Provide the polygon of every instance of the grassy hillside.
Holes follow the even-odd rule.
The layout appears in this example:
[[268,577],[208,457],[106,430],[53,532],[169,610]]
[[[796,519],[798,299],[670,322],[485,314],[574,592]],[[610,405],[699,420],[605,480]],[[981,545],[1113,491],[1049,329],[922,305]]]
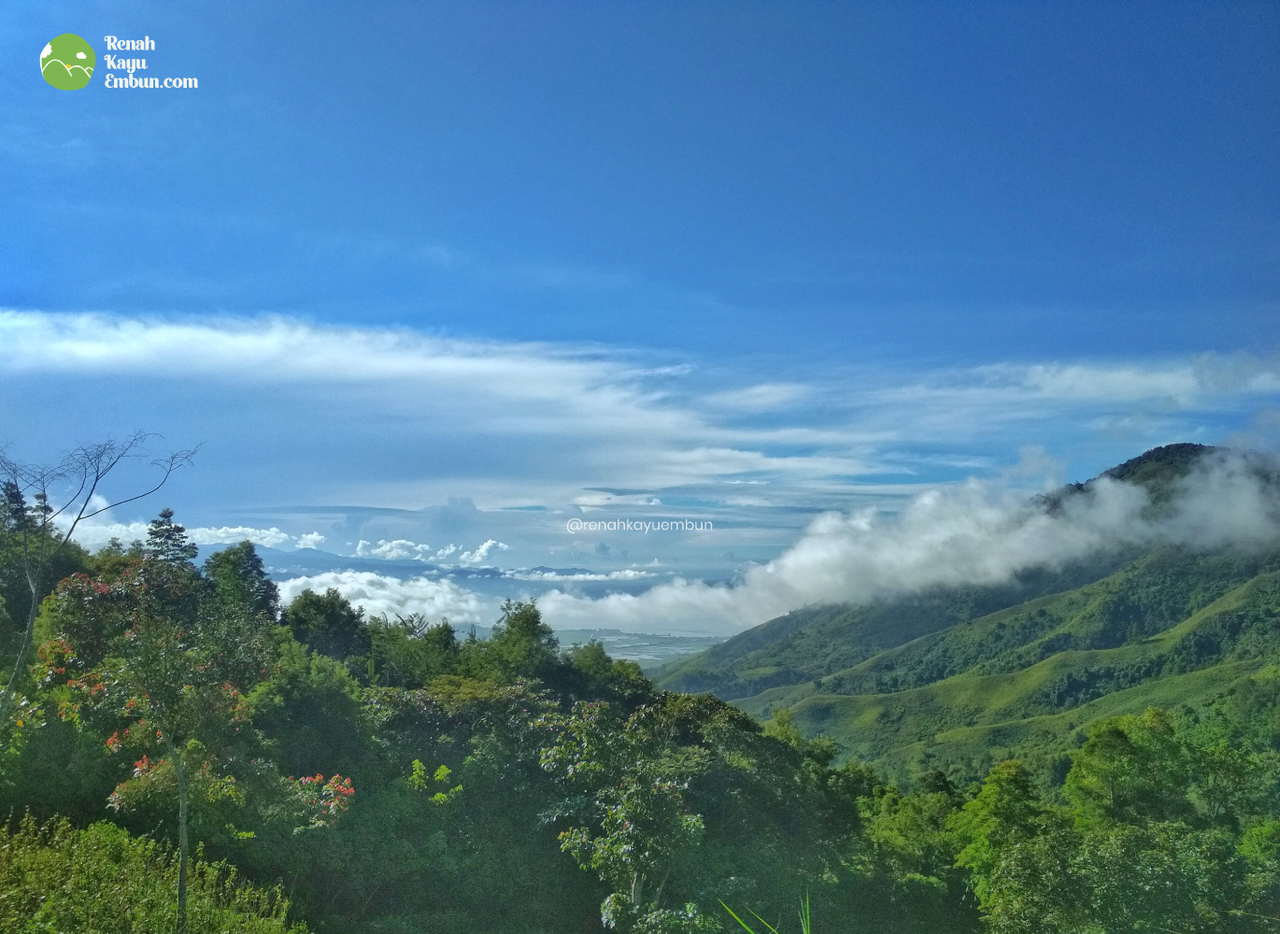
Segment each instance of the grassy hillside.
[[[1109,576],[1141,555],[1137,549],[1097,554],[1058,570],[1034,569],[1024,571],[1007,584],[995,586],[944,587],[861,605],[829,605],[805,607],[752,629],[704,652],[676,661],[654,672],[655,680],[666,689],[697,692],[710,690],[726,700],[748,697],[774,687],[799,684],[846,671],[884,651],[1009,608],[1018,607],[1045,596],[1068,591]],[[1151,450],[1083,483],[1070,484],[1053,493],[1033,498],[1032,504],[1054,513],[1071,497],[1084,495],[1102,478],[1143,486],[1157,510],[1169,502],[1177,483],[1205,459],[1220,453],[1218,449],[1196,444],[1173,444]],[[887,685],[850,685],[841,689],[842,694],[898,688]],[[936,670],[938,678],[962,669],[949,663]],[[1170,624],[1167,608],[1161,608],[1156,617]]]
[[776,686],[794,685],[846,671],[888,649],[1041,597],[1073,588],[1105,576],[1133,559],[1134,552],[1114,552],[1076,563],[1056,572],[1038,568],[1021,575],[1008,584],[997,586],[937,587],[922,593],[876,601],[866,606],[820,605],[800,609],[742,633],[701,653],[679,660],[655,672],[655,680],[665,689],[692,692],[710,691],[727,700],[747,697]]
[[1280,646],[1280,554],[1209,555],[1161,552],[1146,556],[1100,582],[1013,608],[911,642],[814,683],[779,687],[736,701],[745,710],[763,718],[782,706],[792,708],[797,725],[808,734],[827,733],[853,755],[883,764],[900,778],[944,762],[974,777],[1005,755],[1061,757],[1083,734],[1083,728],[1098,717],[1202,701],[1276,660]]
[[[1201,550],[1171,546],[1098,555],[1056,572],[1037,571],[998,587],[941,588],[862,606],[816,606],[794,611],[659,672],[660,685],[674,690],[713,691],[760,718],[787,707],[804,733],[828,733],[850,754],[885,765],[900,779],[943,764],[972,778],[983,774],[992,762],[1009,753],[1061,762],[1096,717],[1204,700],[1280,658],[1280,546],[1259,550]],[[1198,445],[1173,445],[1151,451],[1105,472],[1101,477],[1144,486],[1156,510],[1167,507],[1179,481],[1216,450]],[[1052,512],[1099,481],[1095,478],[1036,500]]]

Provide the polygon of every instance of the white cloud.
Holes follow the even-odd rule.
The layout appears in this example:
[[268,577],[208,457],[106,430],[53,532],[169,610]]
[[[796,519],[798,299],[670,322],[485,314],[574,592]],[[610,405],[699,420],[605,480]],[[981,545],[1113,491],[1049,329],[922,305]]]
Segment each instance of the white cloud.
[[[46,373],[69,401],[91,392],[122,421],[65,423],[68,436],[144,426],[165,429],[179,446],[208,441],[199,459],[199,515],[273,526],[237,533],[264,544],[316,547],[324,540],[313,528],[332,528],[344,551],[390,559],[477,566],[499,560],[497,541],[512,547],[504,559],[515,566],[555,565],[564,551],[562,511],[598,510],[620,518],[682,516],[715,521],[715,555],[777,556],[819,511],[905,501],[921,482],[976,471],[995,476],[1022,446],[1046,448],[1042,462],[1079,450],[1069,469],[1099,468],[1158,444],[1179,440],[1213,441],[1246,423],[1252,410],[1280,404],[1276,363],[1246,356],[1124,361],[1056,361],[912,371],[851,365],[838,372],[732,372],[732,364],[702,367],[596,346],[446,339],[410,330],[324,326],[283,318],[185,320],[0,311],[0,397],[23,398],[22,412],[0,409],[0,435],[24,446],[26,429],[80,408],[15,394],[36,373]],[[643,543],[610,539],[616,555],[707,572],[710,543],[650,539]],[[95,534],[99,545],[115,533],[126,541],[146,535],[140,527]],[[285,503],[333,509],[332,517],[274,508]],[[387,507],[347,525],[346,507]],[[467,496],[469,512],[427,506]],[[737,626],[744,615],[730,608],[722,625]],[[716,565],[727,574],[739,568],[739,557]],[[213,528],[210,542],[240,540]],[[469,551],[456,543],[495,541]],[[229,428],[226,411],[246,412]],[[233,501],[251,488],[253,504]],[[1043,469],[1027,461],[1021,474]]]
[[[186,534],[191,541],[199,545],[236,544],[246,540],[268,547],[274,547],[291,541],[291,536],[274,527],[263,529],[243,526],[225,527],[186,527]],[[113,537],[126,544],[136,540],[146,541],[149,523],[141,522],[124,523],[91,521],[79,524],[73,538],[84,547],[94,549],[106,545]]]
[[655,577],[654,573],[632,568],[628,568],[605,573],[597,572],[560,573],[555,571],[516,570],[507,575],[516,580],[539,582],[592,582],[615,581],[634,581]]
[[400,560],[411,559],[423,561],[430,560],[432,547],[424,543],[416,543],[409,540],[399,539],[394,541],[381,540],[375,545],[363,540],[359,541],[355,552],[357,556],[368,556],[380,558],[386,560]]
[[600,626],[634,630],[723,632],[745,629],[809,603],[862,601],[937,585],[992,584],[1008,581],[1019,571],[1040,567],[1057,568],[1102,549],[1128,544],[1186,543],[1194,547],[1275,542],[1280,536],[1280,504],[1239,456],[1221,456],[1194,473],[1181,485],[1176,511],[1156,521],[1146,517],[1148,498],[1142,487],[1101,479],[1089,495],[1067,499],[1058,514],[1028,504],[1024,494],[996,484],[975,482],[920,493],[896,516],[871,509],[847,514],[829,513],[818,517],[796,543],[775,560],[751,568],[736,586],[716,586],[681,579],[659,585],[639,595],[613,594],[594,600],[553,590],[540,599],[549,622],[558,627]]
[[813,387],[795,383],[761,383],[754,386],[714,393],[707,396],[707,403],[717,407],[744,412],[768,412],[791,408],[804,401],[812,395]]
[[618,494],[599,490],[592,490],[575,497],[573,502],[581,511],[589,511],[610,506],[663,506],[662,502],[658,497],[645,493]]
[[241,526],[235,527],[207,528],[188,528],[187,533],[191,540],[200,545],[225,544],[236,544],[246,539],[268,547],[274,547],[291,541],[291,536],[274,527],[267,529],[259,529]]
[[509,549],[508,545],[493,539],[489,539],[473,551],[460,554],[458,560],[461,565],[474,566],[482,564],[488,557],[491,551],[495,548],[505,551]]
[[[984,450],[993,438],[1043,444],[1045,425],[1054,424],[1056,437],[1122,431],[1133,451],[1178,438],[1200,425],[1199,415],[1264,404],[1280,396],[1280,371],[1274,361],[1246,356],[1143,361],[1010,363],[949,370],[898,372],[865,366],[759,383],[723,368],[710,375],[685,364],[664,365],[635,353],[584,346],[447,339],[408,330],[321,326],[285,318],[180,320],[0,311],[0,378],[23,379],[33,373],[57,373],[103,385],[106,376],[159,385],[198,385],[211,410],[223,411],[248,391],[264,414],[219,439],[219,421],[189,429],[245,459],[279,448],[279,424],[326,426],[300,435],[270,477],[288,478],[291,501],[388,505],[440,501],[462,490],[490,505],[566,505],[589,489],[616,486],[654,491],[680,486],[758,481],[757,500],[778,502],[802,494],[812,507],[835,484],[866,474],[908,474],[929,456],[902,453],[929,444]],[[448,438],[448,465],[381,474],[353,452],[377,448],[383,463],[436,463],[424,439]],[[200,418],[189,406],[182,418]]]
[[321,592],[334,587],[355,605],[363,606],[368,614],[406,615],[414,612],[423,613],[433,620],[445,615],[456,623],[477,623],[486,621],[492,614],[487,602],[478,595],[447,580],[433,580],[423,577],[403,581],[369,572],[337,571],[290,579],[279,584],[282,601],[286,604],[305,589]]
[[302,534],[298,537],[296,545],[297,549],[317,549],[320,545],[326,541],[326,536],[317,532],[310,532]]

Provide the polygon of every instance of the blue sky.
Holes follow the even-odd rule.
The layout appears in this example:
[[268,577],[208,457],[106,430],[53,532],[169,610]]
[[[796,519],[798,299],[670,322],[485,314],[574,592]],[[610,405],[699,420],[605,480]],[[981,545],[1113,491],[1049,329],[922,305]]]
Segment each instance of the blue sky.
[[[335,553],[426,546],[445,563],[495,540],[485,558],[512,567],[587,567],[608,575],[652,565],[691,580],[731,579],[792,550],[819,513],[895,506],[927,485],[979,481],[1029,487],[1088,476],[1157,444],[1183,440],[1275,447],[1280,414],[1280,10],[1273,4],[466,3],[450,4],[12,3],[0,28],[0,437],[16,456],[42,460],[75,443],[146,427],[174,447],[205,446],[164,496],[193,527],[278,530],[285,550],[312,531]],[[195,91],[106,89],[104,35],[153,38],[147,76],[199,78]],[[62,31],[83,35],[100,56],[94,82],[80,92],[56,91],[38,78],[39,49]],[[715,535],[570,537],[561,529],[567,515],[714,519]]]

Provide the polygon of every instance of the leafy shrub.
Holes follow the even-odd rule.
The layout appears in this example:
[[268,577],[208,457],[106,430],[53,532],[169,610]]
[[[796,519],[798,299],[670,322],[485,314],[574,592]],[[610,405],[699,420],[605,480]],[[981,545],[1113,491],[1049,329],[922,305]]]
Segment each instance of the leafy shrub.
[[[38,934],[75,931],[87,934],[155,934],[175,929],[178,858],[172,849],[148,839],[135,838],[117,826],[104,822],[76,831],[64,819],[40,826],[28,815],[14,831],[0,828],[0,934]],[[197,859],[191,866],[188,884],[188,934],[305,934],[306,928],[286,922],[288,904],[278,889],[264,890],[237,883],[234,870]]]

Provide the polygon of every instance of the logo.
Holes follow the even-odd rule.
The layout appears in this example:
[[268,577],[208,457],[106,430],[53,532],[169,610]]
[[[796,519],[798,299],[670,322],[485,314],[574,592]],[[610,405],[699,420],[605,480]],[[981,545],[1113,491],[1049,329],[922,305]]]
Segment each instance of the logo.
[[95,52],[84,39],[75,34],[67,33],[58,36],[45,45],[40,56],[40,69],[46,82],[56,88],[64,90],[77,90],[85,87],[91,80],[96,60]]

